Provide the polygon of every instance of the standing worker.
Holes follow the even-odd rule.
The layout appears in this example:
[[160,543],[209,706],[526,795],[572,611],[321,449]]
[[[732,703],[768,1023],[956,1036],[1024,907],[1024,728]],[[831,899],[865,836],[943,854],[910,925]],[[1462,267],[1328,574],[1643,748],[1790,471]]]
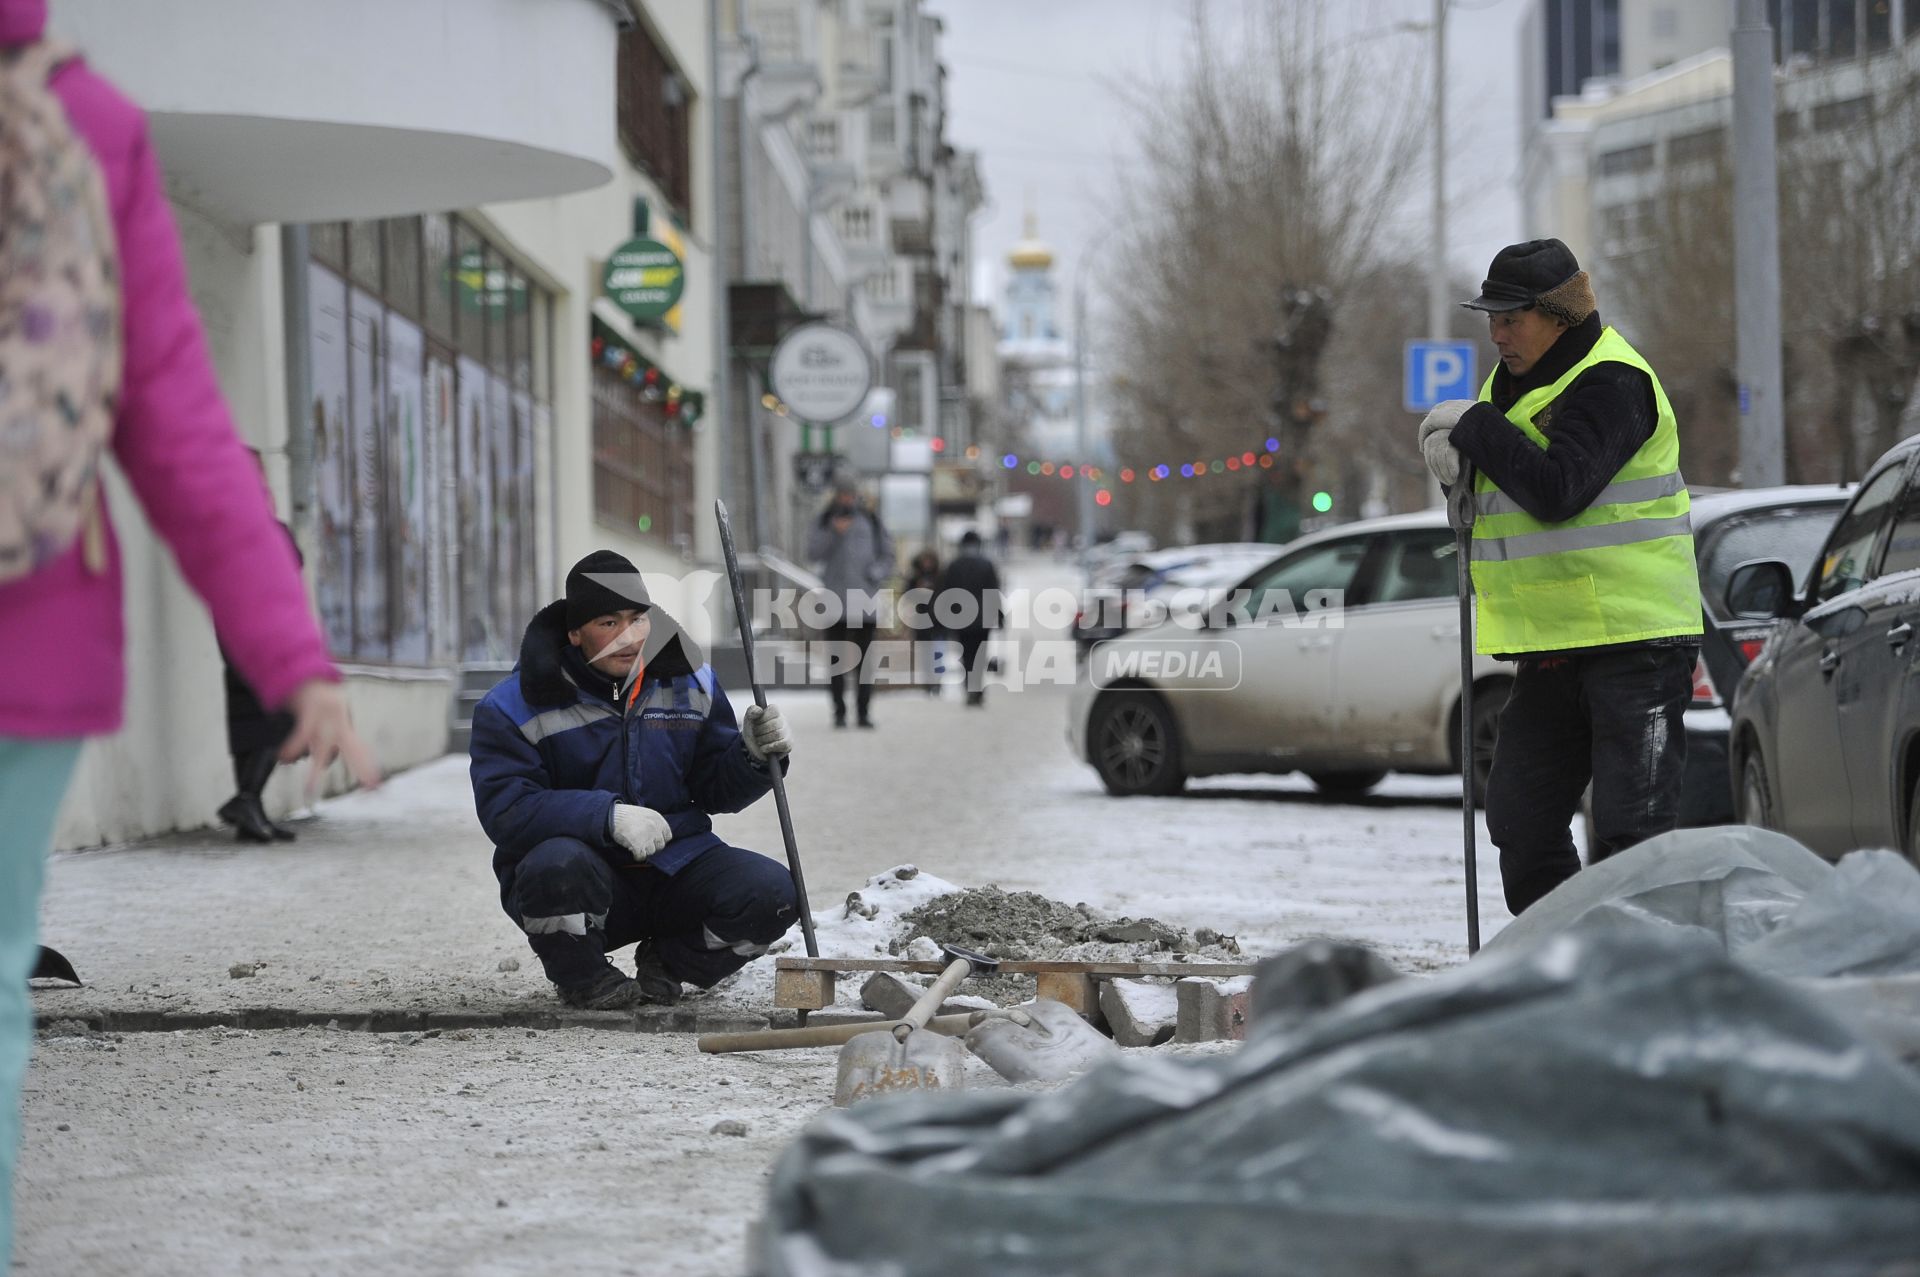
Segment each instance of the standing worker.
[[1488,830],[1499,851],[1507,905],[1516,916],[1581,868],[1569,827],[1585,789],[1593,783],[1594,862],[1675,827],[1685,754],[1683,719],[1702,630],[1700,595],[1675,412],[1651,367],[1612,327],[1602,325],[1588,277],[1564,243],[1549,239],[1509,246],[1496,255],[1478,297],[1464,305],[1485,312],[1500,361],[1476,401],[1454,400],[1435,406],[1420,426],[1420,445],[1428,468],[1444,486],[1458,482],[1464,459],[1475,466],[1471,572],[1477,604],[1477,651],[1516,663],[1513,690],[1501,717],[1486,799]]

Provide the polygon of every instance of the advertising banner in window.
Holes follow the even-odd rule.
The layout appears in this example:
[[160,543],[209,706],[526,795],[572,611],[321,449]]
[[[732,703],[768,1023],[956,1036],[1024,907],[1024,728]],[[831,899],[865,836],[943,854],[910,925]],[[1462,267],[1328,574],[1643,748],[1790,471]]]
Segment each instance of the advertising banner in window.
[[429,591],[427,583],[430,533],[423,334],[418,326],[394,313],[387,316],[387,410],[389,453],[388,490],[392,497],[392,542],[397,591],[393,597],[394,628],[391,653],[393,661],[421,665],[428,660]]
[[358,289],[351,290],[349,309],[349,402],[353,469],[354,653],[361,658],[385,659],[389,653],[386,568],[382,510],[383,470],[382,386],[384,382],[384,363],[381,357],[383,307],[376,298]]
[[491,558],[489,568],[491,636],[494,640],[494,655],[507,656],[503,636],[519,633],[527,619],[518,615],[515,585],[521,567],[517,556],[516,531],[519,524],[519,501],[515,478],[514,439],[515,435],[510,386],[505,377],[486,373],[486,398],[493,505],[489,522]]
[[316,496],[316,579],[320,619],[329,650],[339,657],[353,654],[351,449],[347,433],[348,366],[346,310],[347,291],[344,279],[322,266],[309,266],[309,350],[312,401],[309,408]]
[[427,559],[427,598],[432,630],[432,658],[437,662],[457,656],[454,636],[458,633],[453,574],[459,559],[455,539],[458,533],[456,446],[455,432],[456,410],[453,367],[442,359],[427,360],[424,391],[426,467],[429,502],[430,552]]
[[459,635],[462,660],[478,660],[487,658],[490,599],[486,583],[490,564],[488,532],[492,517],[485,390],[486,372],[477,361],[462,357],[457,364],[457,427],[458,447],[457,522]]

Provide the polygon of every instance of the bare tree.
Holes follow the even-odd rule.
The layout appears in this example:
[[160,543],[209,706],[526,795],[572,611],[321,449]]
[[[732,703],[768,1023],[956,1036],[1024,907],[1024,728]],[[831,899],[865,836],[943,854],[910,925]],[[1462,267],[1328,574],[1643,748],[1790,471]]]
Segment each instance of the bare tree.
[[[1407,180],[1417,174],[1426,121],[1383,103],[1381,62],[1329,38],[1330,0],[1275,0],[1249,9],[1231,33],[1211,30],[1204,4],[1194,5],[1192,50],[1178,81],[1132,95],[1144,164],[1120,196],[1135,213],[1128,244],[1131,267],[1109,301],[1117,318],[1112,365],[1124,371],[1114,387],[1120,437],[1147,456],[1166,456],[1172,464],[1242,452],[1271,434],[1282,440],[1281,462],[1326,452],[1318,425],[1331,409],[1323,382],[1326,358],[1354,283],[1381,259],[1384,230]],[[1175,503],[1157,495],[1140,501],[1158,505],[1170,533],[1179,517]],[[1219,498],[1201,501],[1213,523],[1225,524]],[[1208,521],[1192,518],[1196,534]]]
[[[1787,478],[1796,482],[1855,479],[1905,432],[1920,371],[1920,69],[1905,51],[1819,73],[1860,90],[1849,98],[1828,91],[1781,145],[1781,217]],[[1726,151],[1675,164],[1671,148],[1661,193],[1632,226],[1614,226],[1607,235],[1625,248],[1609,260],[1600,303],[1654,361],[1682,424],[1687,473],[1697,483],[1729,482],[1737,475],[1738,429],[1731,165]]]

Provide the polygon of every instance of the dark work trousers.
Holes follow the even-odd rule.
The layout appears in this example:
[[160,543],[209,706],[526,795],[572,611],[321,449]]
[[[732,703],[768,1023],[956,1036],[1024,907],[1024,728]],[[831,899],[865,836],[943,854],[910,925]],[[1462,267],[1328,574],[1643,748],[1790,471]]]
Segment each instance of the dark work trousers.
[[588,983],[603,970],[607,952],[649,939],[670,976],[705,988],[736,971],[785,933],[798,914],[792,879],[787,867],[750,851],[719,844],[703,853],[671,876],[638,863],[617,867],[593,847],[574,838],[558,837],[537,844],[519,863],[501,892],[504,909],[523,929],[546,928],[527,937],[551,981],[566,988]]
[[1606,652],[1519,660],[1511,696],[1500,717],[1486,801],[1488,832],[1498,848],[1507,906],[1516,916],[1581,868],[1570,828],[1587,785],[1592,782],[1595,837],[1589,860],[1597,861],[1676,826],[1685,753],[1683,714],[1691,696],[1695,648],[1641,646]]
[[828,627],[827,637],[830,642],[854,644],[858,648],[859,664],[852,670],[832,675],[831,692],[836,722],[844,722],[846,717],[845,682],[850,679],[854,680],[858,720],[865,721],[869,718],[869,708],[872,692],[872,682],[866,666],[867,653],[876,635],[876,623],[854,624],[843,621]]

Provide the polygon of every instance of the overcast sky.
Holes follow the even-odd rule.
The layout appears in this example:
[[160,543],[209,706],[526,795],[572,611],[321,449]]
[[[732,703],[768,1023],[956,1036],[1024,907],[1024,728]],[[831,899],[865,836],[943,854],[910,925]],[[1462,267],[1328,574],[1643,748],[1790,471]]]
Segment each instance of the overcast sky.
[[[941,56],[949,72],[949,141],[981,153],[990,206],[975,217],[976,293],[998,305],[1007,252],[1021,236],[1024,211],[1032,203],[1043,239],[1054,248],[1063,329],[1071,326],[1066,304],[1077,260],[1116,215],[1119,168],[1130,163],[1132,119],[1115,86],[1172,78],[1182,64],[1189,36],[1191,0],[925,0],[946,25]],[[1518,25],[1531,0],[1454,0],[1449,17],[1449,260],[1457,272],[1479,276],[1496,250],[1518,236],[1520,217],[1517,184],[1519,162]],[[1363,35],[1432,16],[1434,0],[1327,0],[1345,29]],[[1378,51],[1387,92],[1409,58],[1430,57],[1429,36],[1402,34],[1362,40],[1360,47]],[[1423,245],[1431,190],[1423,178],[1413,191],[1402,223]],[[1253,0],[1206,0],[1224,25]],[[1406,109],[1429,113],[1424,97]]]

